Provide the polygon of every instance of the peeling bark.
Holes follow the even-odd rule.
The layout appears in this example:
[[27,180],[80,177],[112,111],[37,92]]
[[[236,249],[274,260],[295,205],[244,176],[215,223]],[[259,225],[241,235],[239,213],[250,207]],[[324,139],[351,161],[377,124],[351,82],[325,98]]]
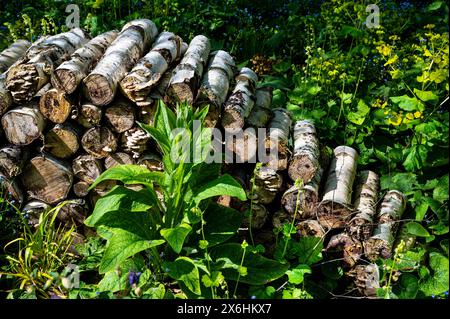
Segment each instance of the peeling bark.
[[134,127],[122,134],[121,141],[121,146],[124,152],[131,154],[134,159],[139,158],[147,149],[150,138],[147,132],[142,129],[138,127]]
[[378,266],[375,264],[368,264],[366,265],[357,265],[351,270],[346,274],[353,279],[355,285],[360,293],[365,296],[370,297],[377,297],[377,289],[380,288],[380,276]]
[[28,40],[19,39],[4,50],[0,54],[0,73],[7,71],[10,66],[11,66],[23,56],[31,44]]
[[181,53],[182,39],[174,34],[169,32],[162,32],[157,38],[151,51],[144,56],[122,80],[120,84],[122,91],[128,98],[134,102],[139,103],[145,102],[151,90],[161,79],[163,75],[168,69],[170,65],[180,57]]
[[8,178],[16,177],[21,174],[26,161],[28,160],[29,154],[28,149],[26,148],[15,145],[8,145],[0,148],[0,173]]
[[47,212],[51,209],[50,205],[41,201],[35,200],[33,200],[24,205],[22,212],[25,216],[27,220],[29,226],[33,227],[37,227],[39,223],[39,219],[41,215],[42,214]]
[[281,175],[274,170],[270,168],[262,166],[256,173],[255,176],[255,186],[253,194],[254,196],[253,201],[254,203],[267,204],[273,202],[282,185],[283,180]]
[[296,226],[297,230],[297,234],[301,237],[314,237],[323,238],[325,235],[325,231],[319,223],[318,221],[314,220],[306,220],[299,222]]
[[312,180],[320,166],[319,160],[320,154],[319,142],[314,124],[309,120],[302,120],[296,122],[293,128],[293,134],[294,146],[293,155],[289,164],[288,173],[291,179],[295,181],[299,178],[306,184]]
[[197,92],[203,72],[204,66],[206,65],[210,50],[210,42],[208,38],[202,35],[196,35],[191,42],[179,65],[174,69],[173,74],[168,87],[167,93],[169,97],[173,102],[184,101],[192,105],[197,94]]
[[24,57],[11,67],[7,74],[6,83],[6,88],[10,91],[15,102],[20,103],[28,101],[46,84],[50,81],[50,76],[55,68],[61,64],[67,56],[73,53],[76,49],[85,44],[87,40],[85,35],[81,29],[75,28],[70,31],[41,39],[37,41],[29,48]]
[[355,189],[354,204],[357,214],[349,221],[349,234],[353,237],[361,241],[367,240],[371,235],[376,213],[377,200],[379,188],[379,178],[377,174],[371,171],[363,171],[359,173]]
[[273,114],[271,108],[273,94],[272,96],[272,88],[265,87],[263,88],[258,88],[255,93],[256,101],[254,106],[250,114],[246,120],[246,123],[250,126],[257,128],[262,128],[266,126],[272,118]]
[[363,246],[358,240],[353,238],[345,233],[341,233],[331,237],[326,248],[326,251],[329,256],[332,256],[331,259],[343,259],[343,266],[349,268],[353,267],[356,263],[361,257],[363,253]]
[[157,29],[155,25],[151,20],[145,19],[138,19],[130,22],[125,25],[117,37],[107,49],[103,56],[94,69],[83,81],[87,98],[94,104],[98,106],[102,106],[112,102],[116,94],[117,88],[120,82],[132,67],[142,56],[157,34]]
[[81,82],[87,75],[89,71],[102,56],[106,49],[117,37],[118,31],[112,30],[99,35],[92,39],[82,47],[76,50],[68,61],[63,62],[59,67],[57,67],[51,79],[52,85],[56,88],[62,90],[67,94],[73,93]]
[[249,115],[255,103],[255,90],[258,77],[254,71],[244,66],[236,77],[236,85],[232,93],[224,106],[224,111],[223,111],[221,124],[226,129],[234,130],[244,128],[245,120]]
[[354,149],[347,146],[340,146],[334,149],[334,156],[331,163],[325,187],[323,198],[319,206],[319,216],[318,220],[325,229],[345,227],[353,211],[351,204],[352,191],[353,183],[355,178],[358,155]]
[[266,137],[265,146],[266,150],[272,149],[277,151],[271,152],[272,156],[267,164],[268,167],[278,170],[285,170],[288,165],[288,160],[290,155],[290,151],[288,145],[288,141],[289,137],[290,129],[292,122],[289,112],[286,110],[281,108],[277,108],[273,110],[273,117],[269,125],[269,133],[267,139]]

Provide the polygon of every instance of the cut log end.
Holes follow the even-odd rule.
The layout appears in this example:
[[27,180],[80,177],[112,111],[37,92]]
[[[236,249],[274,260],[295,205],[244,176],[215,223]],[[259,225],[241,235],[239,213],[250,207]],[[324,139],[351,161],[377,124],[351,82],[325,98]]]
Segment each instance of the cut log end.
[[363,246],[359,241],[354,239],[345,233],[341,233],[332,237],[329,242],[326,248],[326,252],[333,259],[342,259],[343,265],[345,267],[351,268],[358,262],[361,257],[363,253]]
[[109,79],[100,74],[89,74],[83,81],[85,85],[86,89],[86,93],[87,97],[94,105],[101,106],[109,104],[114,99],[115,93],[108,80]]
[[300,178],[303,182],[305,184],[309,182],[313,179],[318,168],[316,162],[318,161],[313,161],[310,156],[304,155],[294,155],[292,159],[288,169],[288,173],[291,179],[295,181]]
[[117,140],[113,133],[109,129],[105,127],[96,127],[90,129],[86,131],[82,138],[82,145],[84,150],[96,158],[100,159],[108,156],[116,151],[117,147]]
[[52,77],[52,83],[54,87],[59,87],[63,90],[68,94],[69,94],[73,93],[76,89],[78,85],[78,80],[76,75],[72,70],[66,69],[56,69],[54,75],[54,77]]
[[325,231],[319,223],[315,220],[305,220],[300,222],[296,225],[297,233],[300,237],[314,237],[323,238],[325,235]]
[[347,226],[347,223],[351,217],[353,213],[353,209],[347,205],[336,202],[330,201],[322,201],[318,207],[318,220],[322,227],[324,227],[326,230],[338,228],[343,228]]

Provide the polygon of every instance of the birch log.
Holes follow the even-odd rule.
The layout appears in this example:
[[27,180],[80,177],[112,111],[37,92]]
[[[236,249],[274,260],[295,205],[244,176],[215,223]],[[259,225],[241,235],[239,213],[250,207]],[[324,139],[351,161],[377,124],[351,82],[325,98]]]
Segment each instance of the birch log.
[[301,237],[315,237],[322,238],[324,237],[326,233],[325,231],[319,223],[318,221],[310,219],[311,220],[305,220],[300,222],[296,224],[297,234]]
[[163,75],[168,69],[170,65],[180,57],[182,44],[183,42],[181,38],[170,32],[162,32],[156,39],[153,47],[150,52],[145,55],[122,80],[120,83],[121,90],[130,100],[138,104],[142,103],[146,104],[147,98],[153,87],[159,82]]
[[342,259],[342,263],[344,267],[350,268],[354,266],[361,257],[363,253],[363,247],[361,242],[345,233],[341,233],[331,237],[330,241],[329,241],[325,250],[330,259]]
[[292,121],[290,115],[290,113],[286,110],[281,108],[277,108],[273,110],[273,117],[269,125],[269,131],[268,136],[265,141],[265,146],[266,150],[269,150],[269,161],[267,164],[268,167],[278,170],[285,170],[288,165],[288,160],[290,155],[290,151],[288,145],[289,134]]
[[65,159],[69,158],[75,155],[78,150],[80,146],[80,137],[81,133],[80,129],[68,122],[63,124],[58,124],[48,131],[45,136],[44,150],[49,153],[58,158]]
[[94,127],[85,132],[81,140],[82,148],[88,153],[96,158],[101,159],[106,157],[111,154],[115,152],[117,148],[117,138],[108,128],[104,127]]
[[31,159],[29,163],[26,167],[23,174],[21,174],[22,183],[27,191],[28,195],[32,198],[43,201],[49,204],[54,204],[66,198],[72,186],[73,176],[72,171],[68,165],[48,155],[38,155]]
[[99,35],[92,39],[82,47],[77,50],[71,55],[70,60],[64,62],[59,66],[56,69],[51,78],[52,85],[68,94],[73,93],[81,82],[87,75],[89,71],[93,66],[102,56],[106,49],[115,39],[117,37],[118,31],[112,30]]
[[15,145],[6,145],[0,149],[0,173],[9,178],[15,177],[21,174],[26,161],[27,161],[29,156],[29,152],[26,147],[22,147]]
[[37,227],[39,223],[39,219],[41,215],[42,214],[49,211],[52,207],[50,205],[41,201],[35,200],[33,200],[27,203],[26,203],[22,210],[22,211],[24,215],[27,220],[29,226],[33,227]]
[[207,69],[203,76],[196,100],[196,104],[200,107],[204,105],[209,105],[208,115],[206,117],[205,122],[207,127],[214,127],[219,119],[221,114],[222,106],[226,99],[228,94],[230,81],[233,77],[236,68],[234,60],[229,53],[219,49],[218,51],[212,52],[210,56]]
[[309,120],[301,120],[296,122],[293,128],[293,136],[294,146],[293,155],[289,164],[288,173],[291,179],[295,182],[299,177],[305,185],[312,180],[317,170],[320,166],[319,159],[320,155],[319,142],[314,124]]
[[134,159],[139,158],[147,149],[150,138],[149,134],[142,129],[138,127],[133,127],[122,134],[120,142],[121,147],[124,152],[131,154]]
[[102,106],[111,103],[116,95],[117,87],[121,81],[132,67],[142,56],[151,43],[157,35],[157,29],[155,25],[151,20],[145,19],[138,19],[130,22],[125,25],[122,30],[105,52],[103,56],[94,69],[83,81],[87,98],[94,104],[98,106]]
[[292,217],[295,213],[296,209],[300,219],[316,218],[317,209],[319,201],[319,190],[322,178],[323,172],[323,168],[319,167],[316,171],[314,178],[308,183],[304,185],[300,183],[300,194],[299,191],[299,187],[295,184],[287,190],[286,190],[281,199],[281,203],[283,207]]
[[135,114],[134,107],[126,100],[120,100],[114,102],[105,110],[105,114],[104,116],[107,123],[112,130],[117,133],[122,133],[130,129],[134,126],[135,120]]
[[11,67],[7,74],[6,83],[6,88],[10,91],[15,102],[20,103],[28,101],[46,84],[50,81],[50,76],[54,69],[62,63],[67,56],[73,53],[76,49],[85,44],[87,40],[85,35],[81,29],[75,28],[70,31],[45,38],[37,41],[29,48],[24,57]]
[[168,87],[167,94],[173,102],[182,102],[184,101],[192,105],[196,96],[199,85],[203,72],[204,67],[207,62],[210,51],[210,42],[208,38],[202,35],[196,35],[191,42],[179,65],[174,69],[173,74]]
[[273,169],[263,166],[256,173],[254,177],[255,179],[255,185],[253,193],[254,196],[253,201],[254,203],[267,204],[272,203],[282,186],[282,176]]
[[103,167],[101,161],[93,156],[88,154],[84,154],[76,157],[72,162],[72,169],[74,176],[87,183],[90,185],[98,178],[103,171]]
[[28,40],[19,39],[4,50],[0,54],[0,73],[6,72],[10,66],[11,66],[23,56],[31,44]]
[[256,99],[255,104],[246,121],[247,125],[257,128],[262,128],[266,126],[272,118],[272,112],[271,107],[273,94],[272,93],[272,88],[266,87],[262,88],[258,88],[255,93]]
[[361,241],[365,241],[371,236],[376,212],[377,200],[379,188],[379,178],[377,174],[371,171],[366,170],[359,173],[356,183],[354,201],[354,207],[357,213],[350,221],[349,224],[348,231],[351,236]]
[[245,120],[249,115],[255,103],[255,90],[258,77],[254,71],[244,66],[236,77],[236,84],[229,98],[225,104],[221,123],[224,128],[234,130],[244,128]]
[[161,156],[157,154],[153,153],[144,153],[137,161],[137,165],[142,165],[146,167],[151,171],[163,171],[164,169],[164,164],[163,164]]
[[119,165],[134,164],[134,160],[133,159],[129,154],[122,152],[119,152],[112,154],[105,158],[104,163],[105,169],[108,169]]
[[377,297],[377,291],[380,287],[380,276],[378,266],[375,264],[365,264],[363,265],[357,265],[351,270],[346,274],[351,278],[352,278],[355,285],[359,292],[363,295],[369,297]]
[[45,92],[41,97],[39,101],[39,108],[44,117],[55,123],[61,124],[65,122],[69,117],[71,113],[72,109],[72,103],[66,95],[64,91],[59,90],[55,88],[52,88]]
[[13,99],[10,92],[6,89],[5,84],[6,75],[4,74],[0,74],[0,116],[2,116],[10,107],[13,103]]
[[30,144],[41,136],[46,124],[45,118],[43,116],[40,112],[35,102],[31,100],[31,102],[13,109],[4,114],[1,120],[2,126],[6,137],[9,142],[15,145],[26,145]]
[[353,148],[346,146],[340,146],[334,149],[334,156],[331,163],[327,178],[323,197],[318,209],[318,220],[325,229],[345,227],[353,211],[351,204],[352,191],[353,183],[355,178],[358,156],[357,152]]
[[365,255],[369,260],[374,261],[379,257],[386,259],[390,258],[392,255],[392,250],[395,238],[396,231],[400,219],[406,207],[406,198],[404,194],[396,190],[391,190],[384,196],[378,215],[378,224],[375,228],[371,237],[364,242]]
[[76,117],[79,124],[86,128],[91,128],[95,126],[99,125],[102,118],[102,109],[99,107],[95,105],[88,103],[86,103],[81,105],[78,111],[77,117]]
[[88,209],[85,199],[70,199],[60,208],[57,214],[57,219],[66,227],[71,227],[73,224],[76,228],[82,226],[87,215]]

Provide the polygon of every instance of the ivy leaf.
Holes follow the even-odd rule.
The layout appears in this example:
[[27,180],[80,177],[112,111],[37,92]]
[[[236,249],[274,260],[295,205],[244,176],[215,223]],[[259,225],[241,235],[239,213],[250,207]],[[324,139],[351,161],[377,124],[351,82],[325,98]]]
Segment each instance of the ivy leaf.
[[428,231],[421,225],[418,223],[414,222],[410,222],[406,224],[406,225],[408,233],[409,233],[415,236],[422,237],[429,237],[430,235]]
[[413,190],[413,189],[417,184],[417,176],[412,173],[398,173],[391,176],[388,174],[386,174],[381,177],[381,190],[392,189],[396,189],[404,193],[407,193]]
[[173,262],[165,262],[164,265],[166,273],[172,278],[182,282],[191,292],[197,295],[201,295],[200,279],[199,270],[195,264],[190,258],[186,257],[179,257]]
[[225,174],[214,180],[202,186],[200,189],[195,192],[194,201],[197,205],[203,200],[209,198],[216,196],[222,195],[226,195],[236,197],[241,200],[246,200],[246,194],[242,187],[234,178],[227,174]]
[[115,180],[120,181],[125,184],[135,184],[152,185],[153,182],[162,183],[164,179],[164,175],[160,172],[152,172],[145,167],[138,165],[132,165],[129,164],[125,165],[121,165],[113,167],[102,173],[89,188],[90,191],[100,183],[106,180]]
[[443,293],[449,289],[449,263],[448,258],[436,252],[430,252],[429,263],[430,267],[433,271],[431,278],[429,278],[420,285],[420,290],[423,291],[426,296],[437,295]]
[[417,98],[413,97],[412,98],[406,95],[402,95],[404,96],[398,96],[390,97],[391,101],[398,105],[403,110],[411,112],[412,111],[422,111],[424,110],[424,106],[422,102],[420,102]]
[[183,223],[173,228],[165,229],[161,229],[160,233],[162,237],[166,239],[166,240],[172,248],[177,254],[180,253],[184,243],[185,239],[192,229],[192,227],[185,223]]
[[414,88],[414,92],[420,100],[424,101],[425,102],[435,102],[439,100],[439,97],[436,95],[431,91],[424,91]]
[[290,270],[286,271],[286,273],[288,277],[289,282],[293,284],[300,284],[302,283],[304,279],[304,275],[312,272],[309,266],[301,264]]

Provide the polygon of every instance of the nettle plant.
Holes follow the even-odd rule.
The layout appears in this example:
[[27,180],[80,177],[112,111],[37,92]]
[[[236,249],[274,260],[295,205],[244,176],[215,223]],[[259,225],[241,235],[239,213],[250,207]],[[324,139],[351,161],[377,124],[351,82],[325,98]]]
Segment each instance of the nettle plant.
[[[235,239],[244,216],[236,210],[216,204],[211,199],[220,195],[226,195],[245,200],[247,195],[239,183],[228,174],[220,175],[220,164],[208,164],[203,161],[211,149],[211,133],[209,128],[201,128],[200,134],[194,134],[194,119],[203,122],[208,111],[207,107],[194,112],[191,106],[184,104],[177,105],[175,113],[160,101],[157,108],[153,126],[140,124],[155,140],[162,155],[164,172],[152,171],[145,167],[136,165],[121,165],[105,171],[96,181],[91,188],[106,180],[113,180],[120,182],[96,203],[94,211],[85,222],[88,226],[95,227],[99,235],[107,240],[106,248],[99,266],[99,274],[121,273],[120,267],[132,257],[142,255],[149,259],[149,264],[155,278],[162,278],[168,276],[176,280],[183,293],[190,298],[197,298],[201,296],[206,298],[229,297],[228,280],[235,281],[233,296],[240,282],[261,285],[281,277],[289,266],[263,257],[257,253],[255,248]],[[189,135],[189,144],[198,146],[203,160],[192,163],[189,158],[193,155],[194,147],[180,148],[180,141],[186,141],[186,134]],[[173,149],[180,150],[179,157],[175,156]]]

